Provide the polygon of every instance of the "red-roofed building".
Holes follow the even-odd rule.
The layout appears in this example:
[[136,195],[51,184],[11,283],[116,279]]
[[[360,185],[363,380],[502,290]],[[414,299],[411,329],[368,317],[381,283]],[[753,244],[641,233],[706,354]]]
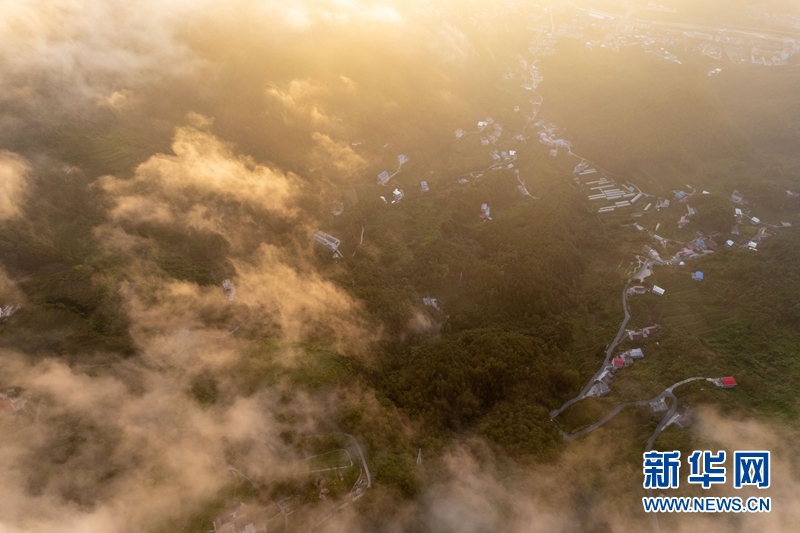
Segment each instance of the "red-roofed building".
[[625,360],[619,357],[617,357],[613,359],[612,363],[615,368],[621,368],[625,366]]
[[723,377],[721,380],[721,386],[725,388],[731,388],[736,386],[737,384],[736,380],[732,377]]

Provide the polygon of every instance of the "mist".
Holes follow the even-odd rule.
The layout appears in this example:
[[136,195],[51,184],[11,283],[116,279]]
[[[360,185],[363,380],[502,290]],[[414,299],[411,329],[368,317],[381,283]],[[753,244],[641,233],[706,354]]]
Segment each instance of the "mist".
[[[641,508],[642,452],[661,416],[633,407],[585,438],[566,440],[624,402],[641,401],[694,374],[742,376],[735,391],[694,387],[674,401],[695,421],[687,430],[670,425],[656,442],[660,449],[771,449],[773,512],[717,516],[659,514],[661,531],[789,531],[797,521],[796,401],[786,396],[795,384],[791,356],[797,340],[793,299],[799,165],[789,147],[796,139],[797,8],[792,3],[737,3],[727,12],[716,3],[560,3],[341,0],[194,2],[59,0],[0,4],[0,311],[0,532],[198,532],[219,529],[219,518],[242,504],[270,531],[568,532],[646,531],[653,521]],[[712,280],[692,285],[686,265],[650,259],[651,273],[675,301],[646,296],[630,303],[633,329],[663,322],[665,336],[645,341],[646,359],[616,373],[607,399],[575,396],[599,367],[622,319],[618,296],[656,230],[664,259],[712,237],[716,250],[693,257]],[[624,186],[604,213],[584,187]],[[729,205],[733,189],[747,199],[746,216]],[[748,364],[737,342],[770,369]],[[580,399],[559,418],[549,414],[574,397]],[[788,286],[758,285],[760,271]],[[679,205],[679,188],[700,214]],[[722,487],[712,495],[738,495]]]

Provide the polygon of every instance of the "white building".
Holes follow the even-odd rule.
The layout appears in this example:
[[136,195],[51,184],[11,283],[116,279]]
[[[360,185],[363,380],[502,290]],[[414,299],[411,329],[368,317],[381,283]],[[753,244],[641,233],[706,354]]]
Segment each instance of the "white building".
[[339,257],[338,247],[340,244],[340,240],[328,234],[321,231],[317,231],[312,237],[315,241],[324,246],[334,253],[334,259]]
[[425,297],[424,299],[423,297],[423,304],[434,308],[438,311],[441,311],[440,305],[438,300],[434,298],[429,297]]
[[664,289],[656,285],[654,285],[652,289],[652,292],[660,296],[663,295],[664,295],[665,291]]
[[225,279],[222,283],[223,290],[228,298],[231,302],[235,300],[236,292],[236,288],[234,283],[229,279]]

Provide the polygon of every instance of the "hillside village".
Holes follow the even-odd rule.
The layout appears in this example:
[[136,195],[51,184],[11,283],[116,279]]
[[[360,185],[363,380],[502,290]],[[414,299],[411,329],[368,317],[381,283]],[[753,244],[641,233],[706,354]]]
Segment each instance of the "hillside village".
[[[557,38],[585,39],[588,30],[608,32],[604,39],[585,42],[588,48],[605,48],[616,51],[626,47],[638,46],[649,53],[680,64],[677,53],[697,53],[716,60],[726,57],[737,65],[744,63],[743,50],[749,50],[751,63],[766,66],[785,65],[800,48],[800,41],[755,36],[722,29],[686,28],[681,25],[634,19],[637,10],[630,7],[623,16],[572,7],[574,18],[556,29],[552,11],[544,8],[534,17],[540,24],[527,27],[533,34],[525,55],[516,56],[501,78],[507,84],[518,84],[531,95],[525,124],[521,131],[511,133],[491,117],[478,120],[475,129],[457,128],[454,134],[455,142],[469,144],[475,150],[487,150],[488,165],[458,176],[451,183],[458,186],[468,185],[471,180],[484,179],[494,171],[513,168],[520,150],[537,149],[527,141],[535,140],[560,162],[562,157],[576,161],[571,172],[572,186],[585,198],[587,209],[602,217],[624,212],[637,219],[632,228],[649,236],[653,243],[642,248],[642,256],[636,255],[623,296],[626,318],[617,337],[608,349],[605,362],[579,395],[551,414],[553,420],[565,409],[586,397],[602,397],[611,393],[613,376],[638,361],[646,361],[647,345],[656,340],[663,326],[655,324],[636,329],[625,329],[628,315],[626,299],[647,293],[663,297],[667,291],[657,285],[645,285],[645,279],[653,274],[653,268],[680,268],[715,251],[721,246],[755,250],[778,229],[792,226],[789,222],[764,223],[738,191],[730,192],[730,209],[736,222],[729,233],[692,231],[692,224],[701,209],[692,205],[696,198],[713,194],[686,184],[686,190],[674,190],[670,198],[651,194],[633,183],[611,173],[580,154],[558,125],[537,118],[545,105],[544,97],[535,90],[546,81],[539,65],[541,58],[557,54]],[[675,414],[676,402],[670,388],[669,394],[652,401],[656,413],[669,411],[658,431],[671,424],[686,427],[691,423],[687,413]],[[378,177],[378,184],[383,187],[400,172],[407,157],[401,154],[396,172],[382,171]],[[736,383],[733,377],[706,378],[721,387],[732,387]],[[671,229],[659,222],[649,228],[646,222],[655,215],[673,220]],[[480,205],[480,219],[486,223],[492,220],[490,205],[484,203]],[[390,202],[381,194],[384,203],[398,203],[405,195],[395,188]],[[521,196],[530,196],[517,168],[516,173]],[[615,353],[614,348],[623,340],[636,345]],[[690,236],[687,241],[661,236],[688,232]],[[689,274],[693,281],[703,282],[704,272],[694,271]],[[439,307],[440,301],[426,296],[425,305]],[[421,195],[431,190],[427,181],[421,181]],[[667,409],[665,399],[673,398],[672,409]],[[521,102],[513,111],[518,114],[524,107]],[[325,245],[316,234],[314,239]],[[502,145],[508,149],[492,149]]]
[[[589,26],[610,31],[604,40],[586,42],[586,46],[618,50],[623,47],[639,46],[647,52],[680,63],[676,53],[697,53],[721,61],[723,51],[728,59],[738,65],[745,61],[742,50],[749,50],[751,63],[765,66],[785,64],[800,47],[800,42],[747,36],[725,30],[704,31],[633,19],[633,7],[622,17],[576,9],[572,23],[554,30],[552,13],[543,8],[540,27],[528,26],[534,34],[527,50],[529,56],[516,58],[516,66],[503,73],[502,80],[510,84],[517,83],[532,95],[526,123],[521,132],[508,132],[491,117],[479,120],[476,129],[457,128],[453,137],[460,143],[471,143],[475,150],[488,149],[502,144],[510,149],[487,151],[491,160],[487,166],[458,176],[454,184],[463,186],[502,168],[512,169],[519,150],[535,149],[527,141],[536,139],[553,158],[565,157],[576,160],[570,176],[573,186],[585,199],[587,208],[599,216],[615,215],[624,211],[640,219],[632,225],[636,231],[647,233],[653,244],[642,247],[643,256],[637,256],[623,295],[626,318],[617,337],[608,348],[605,361],[578,396],[551,414],[553,421],[565,409],[584,398],[598,398],[611,394],[613,376],[636,363],[645,364],[649,343],[657,343],[662,326],[654,324],[636,329],[625,329],[628,316],[626,299],[648,293],[663,297],[667,291],[657,285],[646,285],[645,281],[653,272],[653,268],[680,268],[715,251],[722,245],[753,250],[781,228],[790,227],[788,222],[764,223],[738,191],[731,191],[730,209],[736,221],[729,234],[695,231],[687,241],[659,235],[691,232],[693,222],[702,208],[693,205],[696,198],[713,194],[687,185],[685,190],[674,190],[671,198],[650,194],[632,182],[611,174],[594,162],[578,154],[575,147],[556,124],[537,119],[545,104],[544,99],[536,90],[546,79],[538,64],[542,57],[556,54],[556,37],[582,39]],[[650,447],[660,431],[673,424],[683,429],[692,423],[688,412],[677,413],[677,399],[672,391],[683,384],[700,378],[690,378],[672,386],[654,399],[638,402],[657,414],[666,413],[647,446]],[[645,221],[654,213],[674,221],[673,230],[663,226],[661,221],[649,227]],[[703,378],[719,387],[730,388],[736,385],[734,377]],[[599,427],[616,414],[616,410],[595,425],[571,435],[561,433],[568,440]],[[480,219],[491,222],[489,204],[480,205]],[[688,274],[695,283],[704,281],[704,272],[696,270]],[[515,169],[521,195],[530,196]],[[383,172],[377,179],[384,186],[393,175]],[[423,180],[421,187],[423,195],[431,189]],[[626,348],[615,352],[615,346],[624,340]],[[741,227],[752,228],[742,236]],[[523,109],[521,104],[514,107],[515,113]],[[426,296],[426,302],[440,302]]]
[[[466,119],[448,140],[480,163],[470,170],[435,180],[414,165],[422,154],[396,154],[397,168],[369,174],[369,197],[390,213],[412,207],[420,198],[469,189],[478,181],[486,182],[503,173],[515,178],[514,202],[536,205],[549,201],[546,193],[534,197],[529,191],[520,162],[528,152],[541,151],[561,170],[559,178],[601,225],[620,220],[636,222],[621,224],[617,230],[641,239],[635,250],[620,263],[625,269],[621,297],[624,316],[615,338],[605,346],[603,361],[577,395],[549,414],[564,440],[570,441],[599,428],[628,406],[638,406],[662,417],[647,445],[648,451],[665,427],[688,428],[692,422],[691,412],[685,408],[680,411],[675,389],[691,382],[702,380],[724,390],[738,386],[735,376],[687,376],[654,397],[619,404],[599,421],[572,433],[564,432],[558,416],[583,400],[605,398],[615,393],[615,383],[632,368],[650,364],[648,358],[670,325],[643,321],[629,328],[631,303],[645,305],[649,298],[670,298],[672,286],[661,282],[656,272],[671,271],[700,286],[708,279],[697,262],[726,248],[758,253],[760,245],[793,224],[774,219],[737,189],[723,194],[733,224],[726,232],[701,229],[696,220],[705,213],[701,203],[704,197],[720,197],[720,191],[708,192],[686,184],[686,188],[657,194],[638,182],[635,176],[624,178],[604,169],[600,164],[580,155],[580,149],[563,128],[540,117],[547,109],[544,97],[536,89],[548,82],[539,64],[543,57],[557,55],[558,38],[580,39],[591,50],[596,48],[616,51],[633,46],[677,64],[684,54],[699,54],[736,69],[745,63],[761,67],[785,65],[799,57],[800,42],[716,28],[691,28],[687,26],[633,17],[646,11],[662,12],[660,8],[629,8],[622,16],[570,6],[571,21],[555,27],[552,10],[537,6],[533,13],[528,47],[508,60],[513,65],[503,72],[500,80],[506,88],[526,91],[512,110],[525,120],[519,128],[483,115]],[[334,515],[360,499],[372,483],[368,462],[355,436],[338,434],[340,448],[320,447],[297,478],[313,478],[313,484],[306,483],[304,497],[287,497],[266,505],[239,500],[216,516],[211,525],[215,533],[250,533],[288,530],[292,515],[309,501],[322,505],[307,531],[314,531]],[[321,227],[310,236],[309,247],[330,263],[355,254],[366,235],[362,224],[359,242],[343,242],[347,235],[337,232],[336,219],[363,199],[351,187],[331,204],[329,227]],[[503,216],[503,207],[489,199],[476,201],[470,212],[474,224],[489,229]],[[435,322],[443,323],[450,319],[447,299],[421,292],[415,303]],[[0,412],[7,414],[23,412],[30,399],[19,397],[19,390],[0,391]],[[220,297],[235,303],[238,289],[232,278],[225,278]],[[20,307],[8,304],[0,309],[0,324],[8,321]],[[239,484],[241,477],[257,489],[259,485],[231,466],[229,470]],[[599,31],[608,33],[601,40],[586,37]],[[400,180],[413,175],[413,188]],[[390,159],[396,157],[393,148],[385,151]],[[394,167],[393,159],[379,168]],[[355,141],[350,145],[357,149],[364,141]],[[800,195],[787,189],[787,197]]]

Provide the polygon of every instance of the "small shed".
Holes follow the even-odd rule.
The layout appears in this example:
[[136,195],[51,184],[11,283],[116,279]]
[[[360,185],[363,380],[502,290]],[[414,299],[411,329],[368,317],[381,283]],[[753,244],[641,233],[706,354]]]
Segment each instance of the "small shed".
[[698,281],[702,281],[704,280],[704,276],[703,272],[699,271],[697,271],[692,274],[692,279]]
[[664,295],[665,291],[664,289],[656,285],[654,285],[652,289],[652,292],[660,296],[663,295]]
[[736,386],[737,384],[736,380],[732,377],[724,377],[720,380],[722,388],[731,388]]

